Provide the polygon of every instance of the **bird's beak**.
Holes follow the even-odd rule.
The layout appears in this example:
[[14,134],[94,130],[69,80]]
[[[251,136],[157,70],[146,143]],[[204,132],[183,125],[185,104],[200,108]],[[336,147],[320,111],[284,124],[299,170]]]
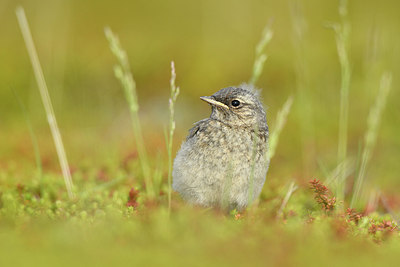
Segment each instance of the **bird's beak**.
[[221,107],[227,109],[229,109],[229,107],[223,103],[218,101],[217,101],[211,97],[209,96],[203,96],[201,97],[200,98],[200,99],[214,106]]

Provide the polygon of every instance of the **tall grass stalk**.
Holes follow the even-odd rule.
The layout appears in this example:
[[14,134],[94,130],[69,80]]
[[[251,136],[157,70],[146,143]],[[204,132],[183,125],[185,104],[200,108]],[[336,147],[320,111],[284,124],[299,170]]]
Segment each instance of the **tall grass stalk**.
[[[329,26],[334,30],[338,55],[340,64],[341,72],[340,104],[339,127],[337,163],[338,165],[346,160],[347,156],[347,143],[348,121],[349,99],[349,94],[351,78],[351,68],[348,53],[349,55],[349,50],[350,24],[347,17],[348,12],[347,7],[347,0],[341,0],[339,6],[340,23],[334,23]],[[340,172],[339,179],[337,179],[336,188],[336,195],[339,200],[344,200],[345,182],[345,170],[343,167]]]
[[269,148],[267,157],[270,161],[271,160],[275,154],[276,149],[278,144],[280,134],[282,130],[286,123],[288,114],[290,113],[291,107],[293,103],[293,96],[290,96],[286,101],[282,107],[277,113],[275,129],[272,132],[269,138]]
[[129,106],[132,123],[135,142],[146,187],[146,194],[151,199],[155,198],[154,192],[154,188],[146,149],[144,143],[141,127],[138,111],[139,111],[139,107],[136,89],[136,84],[131,71],[126,51],[121,46],[118,36],[114,34],[110,28],[106,27],[104,30],[106,37],[109,43],[110,49],[118,61],[118,64],[114,66],[114,73],[116,77],[120,82],[122,86]]
[[169,110],[169,128],[167,140],[166,145],[167,145],[168,159],[168,210],[170,213],[171,207],[172,185],[172,154],[173,136],[175,129],[175,123],[174,116],[175,104],[180,91],[179,87],[176,87],[175,82],[176,78],[176,74],[174,62],[172,60],[171,65],[171,72],[170,87]]
[[298,0],[292,0],[290,3],[291,19],[292,23],[293,35],[294,60],[296,85],[296,113],[299,131],[302,147],[301,151],[303,163],[303,176],[310,176],[310,168],[312,169],[315,162],[316,155],[315,148],[315,128],[313,116],[314,116],[315,112],[313,112],[313,100],[311,92],[310,78],[309,71],[310,69],[307,52],[310,45],[307,38],[307,22],[303,12],[301,2]]
[[[348,158],[346,160],[337,165],[335,169],[325,175],[326,179],[324,183],[326,185],[330,185],[335,184],[339,179],[339,182],[345,182],[346,178],[350,176],[351,174],[355,172],[355,169],[356,163],[352,160]],[[344,176],[343,173],[343,169],[344,171]]]
[[390,73],[384,73],[381,79],[380,86],[376,100],[369,113],[368,120],[368,128],[365,134],[364,139],[364,147],[363,152],[361,158],[361,163],[359,172],[356,178],[355,185],[351,202],[351,207],[353,207],[359,200],[362,187],[365,177],[366,168],[368,164],[371,157],[372,152],[376,142],[379,125],[389,92],[390,92],[391,86],[392,77]]
[[47,86],[36,50],[25,13],[23,7],[18,7],[16,10],[16,14],[18,21],[33,68],[35,76],[39,89],[41,97],[45,110],[52,135],[55,145],[61,167],[68,195],[70,199],[74,198],[75,196],[73,189],[73,184],[65,150],[57,123]]
[[255,59],[252,72],[252,75],[249,81],[249,84],[255,85],[255,84],[258,80],[262,72],[264,64],[268,57],[267,56],[264,52],[265,49],[268,44],[271,40],[273,36],[273,32],[269,24],[268,23],[263,32],[261,40],[259,42],[256,47],[255,52]]
[[289,186],[289,188],[283,200],[279,210],[278,210],[277,214],[277,218],[282,218],[283,212],[283,211],[287,205],[288,202],[290,198],[294,191],[296,191],[298,187],[295,183],[296,182],[291,182]]

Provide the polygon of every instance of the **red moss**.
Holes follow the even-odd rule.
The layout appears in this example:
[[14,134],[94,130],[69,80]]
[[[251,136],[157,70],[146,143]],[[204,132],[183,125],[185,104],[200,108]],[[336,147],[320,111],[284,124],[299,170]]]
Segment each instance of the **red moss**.
[[308,215],[308,219],[306,221],[307,224],[312,224],[315,220],[315,218],[310,215]]
[[128,200],[126,204],[127,207],[130,207],[137,208],[139,204],[138,205],[137,199],[139,194],[139,190],[134,189],[133,186],[129,192]]
[[234,215],[235,220],[239,220],[243,218],[243,215],[239,213],[238,213]]
[[375,235],[378,231],[382,231],[384,234],[388,234],[393,233],[393,232],[398,230],[398,228],[396,224],[394,222],[390,221],[383,220],[381,223],[375,223],[373,222],[369,228],[369,233],[373,235]]
[[22,184],[18,183],[16,186],[16,188],[20,197],[22,197],[22,195],[25,190],[25,186]]
[[349,208],[346,211],[346,213],[348,217],[348,221],[353,221],[357,226],[362,217],[364,217],[365,216],[361,213],[358,213],[356,210]]
[[334,210],[336,205],[336,198],[331,196],[329,189],[318,180],[314,178],[314,180],[309,181],[310,187],[313,190],[314,194],[314,198],[321,206],[326,212],[330,212]]
[[391,221],[387,221],[383,220],[383,221],[378,223],[374,222],[372,222],[368,230],[369,234],[373,237],[374,242],[378,243],[379,245],[382,241],[386,240],[396,232],[398,231],[398,227],[395,223]]

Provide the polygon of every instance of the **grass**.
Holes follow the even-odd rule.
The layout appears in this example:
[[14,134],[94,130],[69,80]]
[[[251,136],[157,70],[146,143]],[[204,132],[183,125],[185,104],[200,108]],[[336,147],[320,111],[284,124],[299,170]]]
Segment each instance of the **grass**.
[[264,64],[268,57],[264,52],[265,49],[268,44],[271,40],[273,36],[273,32],[271,28],[270,22],[268,25],[266,25],[262,34],[262,38],[261,39],[257,45],[255,51],[255,60],[253,66],[252,74],[250,80],[249,79],[249,84],[255,85],[259,78],[262,72],[264,65]]
[[23,8],[19,6],[16,10],[16,14],[18,19],[19,24],[25,43],[33,68],[35,76],[41,96],[42,100],[46,113],[47,118],[55,145],[57,153],[61,167],[64,179],[69,198],[72,199],[75,197],[73,186],[73,183],[67,158],[60,132],[57,123],[47,86],[32,37],[27,19]]
[[[337,49],[341,70],[340,104],[338,150],[338,166],[345,162],[347,157],[348,135],[349,92],[351,80],[351,69],[348,52],[349,51],[350,25],[347,18],[347,0],[341,0],[339,6],[339,14],[341,19],[341,23],[332,24],[332,29],[334,30],[335,34]],[[345,194],[345,168],[340,168],[340,174],[337,180],[337,185],[336,194],[340,200],[344,200]]]
[[364,147],[363,152],[361,158],[361,163],[359,172],[355,181],[355,185],[350,207],[354,207],[355,204],[359,201],[361,192],[363,185],[366,173],[366,168],[370,160],[374,146],[375,146],[379,124],[381,119],[383,110],[385,107],[387,100],[387,98],[391,88],[392,75],[389,73],[384,73],[381,79],[380,87],[377,95],[375,104],[371,109],[368,118],[368,128],[365,135],[364,140]]
[[[388,93],[392,85],[391,74],[383,75],[371,108],[362,101],[365,91],[357,91],[360,75],[351,75],[352,89],[348,87],[350,80],[350,49],[344,40],[336,40],[339,56],[345,45],[347,61],[338,72],[326,77],[320,74],[325,58],[318,59],[318,66],[299,62],[291,80],[301,80],[293,85],[296,95],[285,92],[279,94],[275,80],[281,74],[271,67],[276,55],[274,44],[282,45],[282,34],[277,29],[272,43],[272,29],[265,31],[257,49],[250,83],[266,85],[263,92],[268,107],[268,119],[270,127],[270,153],[271,163],[267,181],[257,204],[243,212],[234,211],[228,215],[218,210],[187,206],[171,188],[171,169],[174,152],[178,148],[176,140],[184,138],[183,130],[188,110],[195,110],[196,106],[185,106],[191,98],[187,72],[192,70],[182,62],[178,52],[180,85],[185,88],[178,103],[179,88],[175,84],[176,80],[175,65],[171,64],[170,95],[160,93],[153,96],[150,108],[139,102],[127,52],[141,42],[140,38],[135,39],[134,44],[127,42],[123,50],[117,37],[108,27],[105,31],[112,53],[118,59],[114,73],[120,82],[129,108],[137,156],[131,157],[130,138],[120,133],[127,131],[124,120],[116,113],[117,103],[108,109],[101,105],[97,106],[96,119],[109,112],[113,121],[100,131],[90,132],[90,138],[84,140],[82,135],[90,126],[80,128],[74,125],[80,137],[78,152],[84,154],[70,166],[78,195],[72,200],[65,195],[65,185],[62,180],[46,137],[40,130],[37,119],[32,121],[28,130],[36,132],[42,156],[43,175],[32,175],[38,167],[30,163],[29,137],[1,128],[0,135],[14,149],[0,155],[0,266],[38,265],[43,266],[101,266],[129,264],[151,266],[224,265],[241,266],[290,265],[303,266],[326,265],[342,266],[353,265],[392,265],[397,262],[400,244],[396,213],[400,202],[397,196],[375,186],[370,194],[368,189],[377,179],[369,176],[378,173],[382,179],[390,173],[376,167],[391,159],[386,156],[397,147],[389,142],[394,125],[388,125],[390,116],[382,111],[394,104]],[[315,122],[315,145],[294,142],[302,130],[294,122],[310,111]],[[339,124],[349,124],[340,146],[346,143],[345,160],[337,163],[335,137],[337,122],[336,110],[332,106],[338,106]],[[312,150],[313,162],[319,162],[323,171],[310,168],[312,177],[304,177],[299,159],[293,170],[290,158],[308,154]],[[368,121],[359,161],[353,159],[354,147],[365,129],[358,122]],[[348,185],[353,174],[355,179],[354,191],[335,188],[335,182]],[[156,107],[161,106],[160,120],[150,121],[145,118]],[[331,80],[341,75],[342,88],[348,93],[346,97],[334,90],[338,85]],[[133,64],[144,65],[134,74],[139,84],[145,68],[143,61],[136,61],[136,55]],[[266,60],[265,47],[271,45],[270,59],[264,76],[260,76]],[[322,80],[324,90],[318,101],[313,89],[318,87],[315,80]],[[150,125],[167,123],[164,145],[160,128],[153,130]],[[319,56],[318,48],[305,45],[297,53],[297,60],[303,56],[303,50],[311,50]],[[343,33],[343,22],[334,26],[336,37]],[[29,97],[25,115],[34,116]],[[298,115],[301,105],[313,105],[308,111]],[[201,80],[212,80],[213,76],[197,73]],[[67,140],[66,146],[70,152],[77,144]],[[79,121],[72,111],[64,118]],[[85,143],[93,144],[92,151],[84,151]],[[98,42],[96,47],[106,54],[106,41],[103,48]],[[168,85],[165,81],[168,74],[166,69],[163,78],[165,92]],[[69,137],[72,131],[65,126],[63,134]],[[343,107],[347,102],[348,114],[343,117]],[[153,51],[153,44],[146,43],[146,48]],[[97,161],[98,155],[106,155],[103,161]],[[305,40],[303,31],[296,39]],[[364,206],[365,195],[372,195]],[[33,69],[40,74],[41,69],[39,65]],[[372,157],[374,151],[379,151],[379,157]],[[112,90],[112,86],[99,87],[107,90]],[[215,72],[214,64],[206,65]],[[113,133],[119,142],[112,142]],[[286,100],[282,107],[274,106]],[[299,109],[290,110],[294,103]],[[205,24],[203,34],[207,35],[207,28]],[[307,89],[306,93],[299,95],[302,89]],[[38,77],[44,82],[43,73]],[[378,139],[381,132],[385,138]],[[116,82],[112,76],[111,85]],[[117,135],[110,128],[116,129]]]
[[295,185],[295,182],[291,182],[289,186],[289,188],[285,196],[279,209],[277,213],[277,218],[280,219],[283,217],[283,212],[288,203],[288,202],[290,198],[294,192],[296,189],[297,191],[298,186]]
[[293,62],[295,70],[295,100],[296,98],[295,106],[298,123],[300,140],[302,148],[302,153],[301,157],[303,165],[303,175],[307,176],[311,175],[310,171],[313,167],[314,163],[314,159],[316,156],[315,139],[315,112],[314,107],[315,105],[313,92],[315,89],[310,80],[310,55],[307,53],[312,45],[310,41],[310,33],[308,32],[309,22],[305,16],[302,1],[290,1],[290,10],[293,33],[292,42],[293,43],[294,57]]
[[284,126],[287,120],[287,117],[290,112],[292,104],[293,104],[293,98],[291,95],[286,101],[280,110],[278,111],[277,116],[275,122],[275,128],[272,132],[269,138],[269,147],[268,158],[271,159],[274,157],[277,147],[279,139],[279,137]]
[[120,82],[124,91],[126,100],[128,103],[131,117],[136,148],[139,156],[143,176],[145,180],[147,196],[152,200],[155,196],[153,182],[151,174],[147,152],[145,146],[138,112],[139,108],[136,89],[136,83],[131,72],[127,55],[121,46],[118,37],[113,33],[109,27],[106,27],[104,31],[112,52],[120,63],[114,66],[114,72],[115,76]]
[[175,105],[177,98],[179,94],[179,87],[176,87],[175,83],[176,77],[175,65],[173,61],[171,63],[171,71],[170,90],[171,94],[169,100],[169,127],[168,132],[166,137],[166,141],[168,157],[168,211],[170,212],[171,208],[172,194],[172,165],[173,157],[172,153],[173,139],[175,128],[175,119],[174,121],[175,113]]

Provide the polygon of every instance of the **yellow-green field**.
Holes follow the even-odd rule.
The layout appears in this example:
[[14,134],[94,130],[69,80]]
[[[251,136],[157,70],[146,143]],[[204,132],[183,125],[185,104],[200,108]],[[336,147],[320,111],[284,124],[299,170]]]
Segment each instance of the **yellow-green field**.
[[[151,265],[174,266],[242,265],[247,266],[291,265],[300,266],[395,265],[400,251],[400,236],[397,227],[400,214],[400,119],[398,78],[400,73],[400,4],[395,0],[372,1],[318,1],[314,0],[262,1],[189,1],[179,0],[89,1],[63,0],[15,1],[1,0],[0,8],[0,266],[99,266],[120,265],[147,266]],[[276,148],[259,201],[244,212],[233,211],[229,214],[216,210],[187,206],[174,191],[169,201],[169,156],[165,136],[169,131],[171,60],[176,64],[176,84],[181,89],[174,106],[176,128],[172,141],[172,160],[193,123],[209,116],[211,108],[199,100],[199,96],[210,95],[222,88],[248,82],[254,74],[253,63],[263,55],[268,56],[256,85],[261,88],[271,135],[277,137],[271,145]],[[47,85],[72,175],[74,198],[69,197],[32,66],[16,15],[18,5],[24,8]],[[139,105],[138,122],[130,111],[125,91],[114,74],[114,67],[120,63],[110,49],[110,42],[105,35],[105,26],[118,35],[134,78]],[[256,50],[267,24],[274,35],[258,55]],[[292,98],[294,103],[282,113],[284,103]],[[139,144],[145,145],[146,158]]]

